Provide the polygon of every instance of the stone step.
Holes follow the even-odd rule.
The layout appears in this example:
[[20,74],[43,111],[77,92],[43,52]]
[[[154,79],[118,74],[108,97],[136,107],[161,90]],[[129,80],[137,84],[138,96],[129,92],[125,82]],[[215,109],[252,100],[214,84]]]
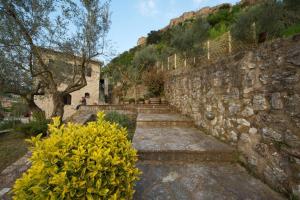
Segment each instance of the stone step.
[[160,128],[146,127],[137,127],[133,140],[133,147],[138,150],[139,160],[166,161],[174,161],[197,162],[211,161],[226,162],[235,162],[237,155],[234,149],[210,136],[206,135],[197,129],[192,127],[187,128],[183,127],[164,127]]
[[216,163],[212,162],[206,163],[185,163],[163,162],[150,162],[140,161],[138,164],[138,168],[140,168],[143,173],[135,188],[136,190],[134,197],[135,200],[143,199],[144,200],[161,199],[166,200],[207,200],[220,199],[225,200],[229,199],[236,200],[240,199],[263,200],[282,200],[284,198],[272,190],[265,184],[249,175],[246,170],[237,164],[227,163]]
[[165,114],[170,113],[172,112],[170,108],[166,107],[167,108],[139,108],[137,109],[138,113],[153,114]]
[[160,114],[159,114],[139,113],[137,119],[137,127],[176,127],[174,126],[181,127],[192,127],[194,126],[194,122],[191,119],[176,113]]
[[159,108],[169,108],[169,105],[167,104],[140,104],[139,103],[138,108],[154,108],[152,109]]

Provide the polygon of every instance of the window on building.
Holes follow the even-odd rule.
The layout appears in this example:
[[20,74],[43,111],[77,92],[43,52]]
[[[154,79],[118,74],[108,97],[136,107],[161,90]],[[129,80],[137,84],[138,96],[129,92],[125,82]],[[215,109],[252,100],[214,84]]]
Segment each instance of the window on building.
[[91,77],[92,75],[92,68],[88,66],[87,68],[86,66],[86,75],[87,77]]
[[90,98],[90,93],[85,93],[85,98]]
[[64,104],[67,105],[71,105],[72,101],[72,98],[70,94],[66,94],[66,96],[65,94],[63,100],[64,98]]

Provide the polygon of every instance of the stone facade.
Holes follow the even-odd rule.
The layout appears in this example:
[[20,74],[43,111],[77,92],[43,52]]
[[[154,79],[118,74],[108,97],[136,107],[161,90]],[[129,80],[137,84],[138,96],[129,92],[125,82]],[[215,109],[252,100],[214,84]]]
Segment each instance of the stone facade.
[[243,52],[212,64],[191,69],[180,68],[167,74],[165,85],[165,94],[169,102],[183,113],[192,117],[197,125],[210,134],[236,147],[240,153],[240,161],[258,177],[278,191],[291,195],[292,194],[300,196],[300,69],[300,37],[296,36],[292,39],[279,40],[271,43],[262,44],[257,50],[249,52]]
[[[80,104],[80,99],[88,93],[89,97],[85,99],[87,100],[87,105],[96,105],[101,103],[99,99],[100,83],[100,68],[102,63],[98,61],[91,61],[87,68],[90,68],[90,74],[87,73],[86,76],[87,85],[81,89],[74,92],[70,94],[70,101],[64,108],[64,119],[68,118],[76,112],[76,106]],[[51,94],[46,94],[42,96],[35,96],[35,102],[41,109],[45,111],[46,117],[50,117],[52,113],[53,109],[53,102]],[[58,56],[62,57],[61,53],[52,51],[48,51],[42,56],[47,62],[51,60],[55,60]],[[68,58],[68,56],[63,57],[64,62],[71,63],[69,64],[73,64],[77,61],[74,61],[74,57],[71,59]],[[64,89],[68,86],[63,83],[59,85],[59,91]],[[78,57],[77,62],[79,58]]]

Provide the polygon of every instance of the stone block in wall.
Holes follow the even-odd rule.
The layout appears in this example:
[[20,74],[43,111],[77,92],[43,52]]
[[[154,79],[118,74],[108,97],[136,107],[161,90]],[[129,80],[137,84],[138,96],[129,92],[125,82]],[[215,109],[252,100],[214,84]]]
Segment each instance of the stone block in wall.
[[230,138],[233,142],[237,142],[238,138],[238,134],[234,131],[231,131],[230,134]]
[[283,107],[283,103],[281,99],[281,94],[278,92],[274,93],[273,92],[271,99],[271,104],[273,109],[282,109]]
[[262,129],[263,138],[267,140],[272,140],[277,142],[281,142],[283,141],[283,137],[282,134],[279,133],[271,128],[267,127],[266,127]]
[[260,94],[256,95],[254,95],[253,100],[253,109],[259,111],[267,110],[269,108],[269,104],[265,96],[266,95]]
[[296,47],[295,47],[289,50],[288,54],[287,61],[288,62],[295,65],[300,66],[300,47],[298,46]]
[[250,107],[245,107],[242,112],[241,115],[244,117],[249,117],[254,115],[254,110]]
[[230,115],[236,115],[239,111],[240,113],[241,107],[241,105],[236,103],[229,103],[229,108],[228,106],[229,114]]

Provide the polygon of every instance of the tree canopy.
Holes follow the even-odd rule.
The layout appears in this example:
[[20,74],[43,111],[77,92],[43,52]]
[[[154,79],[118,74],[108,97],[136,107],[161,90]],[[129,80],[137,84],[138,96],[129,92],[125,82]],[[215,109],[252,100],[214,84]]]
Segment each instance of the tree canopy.
[[[54,110],[52,116],[63,116],[63,96],[80,89],[86,86],[85,70],[91,61],[103,53],[103,49],[105,45],[105,37],[109,29],[110,24],[109,13],[109,5],[110,1],[90,0],[73,1],[65,0],[44,0],[38,1],[0,0],[0,63],[2,70],[0,72],[0,82],[7,91],[21,96],[23,92],[32,97],[44,91],[52,94],[54,103]],[[65,62],[57,62],[55,67],[50,66],[51,63],[44,57],[45,49],[53,50],[73,58],[71,66]],[[66,79],[68,77],[67,87],[63,90],[59,89],[61,81]],[[62,76],[64,73],[57,73],[57,68],[64,69],[70,69],[71,73],[65,73],[66,76]],[[62,56],[58,60],[64,61],[66,57]],[[61,80],[58,79],[59,75],[61,75]]]

